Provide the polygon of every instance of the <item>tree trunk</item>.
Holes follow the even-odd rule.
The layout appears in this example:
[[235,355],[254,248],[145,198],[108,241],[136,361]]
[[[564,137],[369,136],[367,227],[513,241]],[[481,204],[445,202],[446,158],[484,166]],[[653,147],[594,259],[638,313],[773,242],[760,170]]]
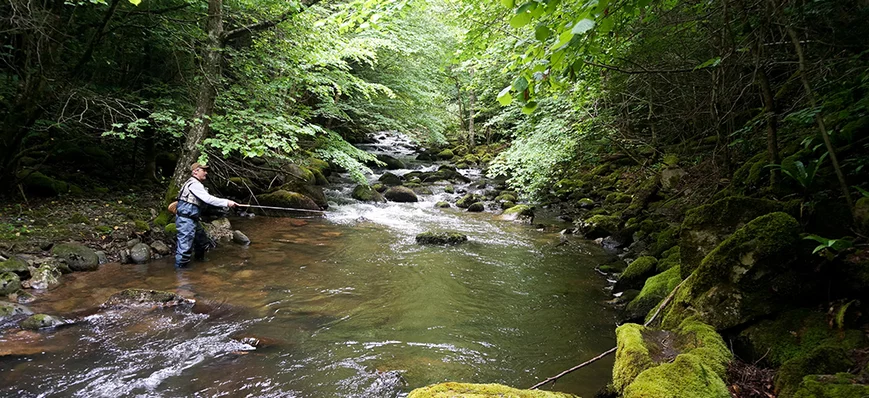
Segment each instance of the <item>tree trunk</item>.
[[213,110],[217,93],[217,89],[221,76],[221,52],[223,31],[222,8],[222,0],[209,0],[207,25],[208,41],[203,52],[202,69],[204,73],[200,87],[195,110],[191,122],[191,126],[186,135],[169,188],[170,192],[180,187],[190,175],[190,165],[197,160],[200,154],[199,147],[209,131],[210,117]]

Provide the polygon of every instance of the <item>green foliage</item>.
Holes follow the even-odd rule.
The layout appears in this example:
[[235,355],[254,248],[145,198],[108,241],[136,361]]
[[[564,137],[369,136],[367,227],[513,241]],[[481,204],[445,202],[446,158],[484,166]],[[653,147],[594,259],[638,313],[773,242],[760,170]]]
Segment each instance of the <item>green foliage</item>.
[[812,161],[807,165],[803,164],[803,162],[799,160],[791,160],[787,162],[783,162],[779,165],[769,165],[766,167],[771,167],[782,171],[783,174],[789,177],[799,185],[804,192],[808,192],[813,188],[818,170],[828,154],[826,151],[820,158]]
[[831,259],[838,255],[842,251],[853,246],[853,241],[846,239],[830,239],[811,234],[804,236],[804,240],[812,240],[819,243],[813,250],[812,254],[817,254]]

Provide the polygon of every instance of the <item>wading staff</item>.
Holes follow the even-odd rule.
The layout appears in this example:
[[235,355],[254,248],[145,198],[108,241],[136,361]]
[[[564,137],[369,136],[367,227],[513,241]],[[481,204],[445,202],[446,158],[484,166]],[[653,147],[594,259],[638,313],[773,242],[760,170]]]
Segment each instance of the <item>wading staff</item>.
[[239,207],[256,208],[276,210],[294,211],[307,212],[321,213],[325,213],[324,211],[318,210],[292,208],[279,207],[271,206],[253,205],[243,204],[236,205]]

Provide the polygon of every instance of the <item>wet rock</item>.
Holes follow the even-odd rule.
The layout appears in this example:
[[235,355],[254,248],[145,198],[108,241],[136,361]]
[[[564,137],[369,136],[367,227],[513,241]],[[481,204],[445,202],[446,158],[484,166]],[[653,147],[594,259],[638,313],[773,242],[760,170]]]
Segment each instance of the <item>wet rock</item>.
[[19,290],[19,291],[8,296],[10,301],[16,302],[20,304],[26,304],[34,302],[37,298],[35,296],[23,290]]
[[0,301],[0,320],[5,319],[16,316],[25,315],[30,315],[34,313],[27,307],[19,304],[15,304],[8,302],[4,301]]
[[17,291],[21,288],[21,282],[19,277],[17,274],[10,272],[5,272],[0,275],[0,296],[9,294],[13,293]]
[[105,252],[103,251],[96,251],[95,254],[97,255],[98,259],[98,263],[101,265],[107,263],[108,263],[108,258]]
[[455,193],[455,187],[452,185],[448,185],[444,186],[444,192],[447,193],[451,194]]
[[320,209],[324,209],[328,208],[328,201],[325,195],[323,188],[319,186],[315,186],[301,182],[295,181],[283,185],[278,189],[290,192],[297,192],[307,197],[319,206]]
[[71,270],[76,271],[93,271],[98,269],[99,265],[99,259],[94,250],[82,245],[74,243],[56,244],[52,249],[52,255],[68,265]]
[[357,185],[352,192],[351,197],[357,200],[368,202],[386,202],[386,199],[376,190],[372,187],[367,185]]
[[608,216],[598,214],[600,215],[595,215],[583,221],[579,222],[578,226],[581,233],[588,239],[596,239],[605,237],[619,233],[620,218],[613,216]]
[[398,397],[402,390],[407,384],[400,371],[391,370],[393,371],[377,371],[376,377],[374,381],[364,392],[361,396],[370,397]]
[[136,239],[132,239],[126,242],[126,247],[129,249],[131,249],[140,243],[141,243],[141,240],[137,238]]
[[129,249],[123,249],[118,253],[119,258],[119,262],[122,264],[128,264],[132,262],[130,251]]
[[172,307],[179,306],[186,307],[192,307],[195,301],[191,299],[187,299],[181,296],[171,292],[142,289],[127,289],[111,296],[101,307],[106,308],[133,308]]
[[681,281],[678,265],[662,273],[647,279],[640,293],[628,304],[623,318],[629,320],[643,320]]
[[20,277],[25,277],[25,278],[29,276],[29,266],[28,262],[24,259],[16,256],[14,256],[3,262],[0,262],[0,273],[11,272],[15,273]]
[[415,239],[418,244],[445,245],[452,245],[461,243],[467,241],[467,236],[459,233],[437,232],[423,232],[425,233],[418,234]]
[[613,289],[615,291],[622,291],[628,289],[636,289],[642,287],[646,279],[655,274],[656,270],[657,260],[653,257],[649,256],[645,256],[637,259],[630,263],[625,271],[620,276]]
[[476,384],[468,383],[446,382],[416,389],[410,392],[407,398],[442,398],[463,397],[486,398],[510,397],[525,398],[579,398],[574,395],[564,393],[541,390],[522,390],[498,384]]
[[[261,195],[257,197],[261,205],[292,208],[314,210],[321,210],[321,208],[310,198],[300,193],[280,189],[270,193]],[[278,215],[287,215],[282,213]]]
[[232,239],[235,243],[243,245],[247,245],[251,243],[250,239],[243,233],[238,230],[234,230],[236,231],[233,231]]
[[440,208],[450,208],[451,206],[448,202],[444,201],[440,201],[435,204],[435,207]]
[[589,198],[581,198],[577,203],[577,207],[584,209],[589,209],[593,208],[595,205],[595,201]]
[[20,327],[27,330],[36,330],[56,327],[68,323],[61,319],[47,314],[35,314],[21,322]]
[[533,223],[534,215],[534,207],[527,205],[516,205],[505,210],[500,216],[501,219],[509,221],[513,221],[529,223]]
[[204,229],[210,238],[216,241],[223,242],[229,242],[232,238],[232,227],[230,221],[226,218],[221,218],[209,223],[204,223]]
[[386,164],[386,168],[390,170],[404,169],[406,168],[405,164],[401,161],[391,156],[380,154],[382,155],[377,155],[377,159],[382,162]]
[[444,149],[444,150],[440,152],[436,155],[438,159],[444,160],[448,160],[453,158],[455,156],[452,150],[448,149]]
[[482,195],[476,194],[467,194],[460,199],[456,202],[456,206],[460,208],[469,208],[473,204],[479,202],[484,199]]
[[485,208],[484,204],[481,202],[477,202],[470,205],[467,210],[469,212],[482,212],[486,209]]
[[410,189],[405,187],[399,186],[389,188],[384,194],[384,197],[389,200],[395,202],[417,202],[418,198],[416,194]]
[[58,268],[56,264],[48,263],[43,263],[39,268],[31,268],[31,278],[23,283],[23,287],[41,290],[46,290],[60,285],[62,273]]
[[130,249],[130,257],[133,263],[138,264],[145,264],[151,260],[151,254],[150,247],[143,243],[138,243]]
[[397,186],[402,184],[401,177],[392,173],[386,172],[377,180],[381,183],[388,186]]
[[168,255],[171,251],[168,245],[161,241],[154,241],[150,246],[156,253],[162,256]]

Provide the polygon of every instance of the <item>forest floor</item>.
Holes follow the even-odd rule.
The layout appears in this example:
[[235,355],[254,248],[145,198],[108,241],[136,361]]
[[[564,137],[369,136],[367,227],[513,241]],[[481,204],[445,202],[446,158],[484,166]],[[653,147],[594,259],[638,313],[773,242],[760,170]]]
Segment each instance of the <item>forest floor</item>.
[[106,253],[110,261],[116,261],[121,248],[125,247],[129,240],[149,236],[153,239],[162,235],[162,230],[150,223],[158,214],[163,192],[158,189],[143,191],[125,191],[50,198],[29,198],[25,201],[18,197],[0,198],[0,255],[7,258],[14,253],[40,254],[49,250],[54,243],[76,241]]

